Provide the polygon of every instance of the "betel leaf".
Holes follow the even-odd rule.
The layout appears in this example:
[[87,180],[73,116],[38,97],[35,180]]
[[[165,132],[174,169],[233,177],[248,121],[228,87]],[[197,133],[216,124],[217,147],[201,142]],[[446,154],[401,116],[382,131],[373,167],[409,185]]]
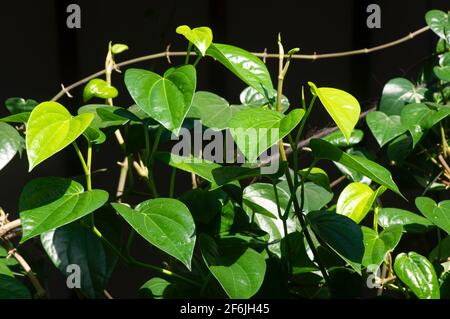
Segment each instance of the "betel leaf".
[[[119,126],[124,124],[129,121],[123,117],[120,112],[123,108],[106,105],[96,104],[90,104],[82,106],[78,110],[78,114],[84,114],[89,113],[95,115],[90,125],[92,127],[97,129],[110,127],[113,126]],[[118,114],[115,113],[118,112]]]
[[106,140],[106,135],[100,129],[96,128],[94,128],[90,126],[85,130],[83,134],[90,143],[95,144],[101,144],[105,142]]
[[362,183],[355,182],[348,184],[340,194],[337,202],[336,211],[339,214],[345,215],[354,221],[359,224],[364,218],[370,210],[372,206],[375,199],[374,192],[370,187]]
[[277,186],[278,202],[275,193],[273,184],[263,183],[255,183],[246,187],[243,192],[243,203],[252,209],[256,213],[262,214],[274,219],[278,219],[278,207],[280,208],[280,212],[283,216],[289,200],[290,198],[290,194],[283,189]]
[[101,190],[84,191],[83,186],[75,181],[69,179],[58,177],[42,177],[33,180],[26,184],[21,193],[19,204],[19,209],[23,232],[22,243],[35,236],[72,222],[95,211],[106,203],[108,199],[108,192]]
[[140,203],[134,210],[123,204],[113,203],[112,205],[116,210],[139,234],[153,245],[182,262],[188,269],[191,269],[191,262],[196,238],[194,221],[188,208],[179,200],[168,198],[159,198],[145,201]]
[[429,254],[429,260],[434,263],[440,263],[444,260],[448,260],[449,257],[450,259],[450,236],[447,236],[438,243]]
[[374,111],[369,113],[366,118],[366,121],[372,133],[380,146],[381,147],[398,136],[402,134],[406,131],[406,127],[402,125],[400,116],[396,115],[389,116],[382,112],[378,111]]
[[[333,193],[328,189],[318,185],[313,182],[305,182],[304,185],[304,201],[303,208],[305,213],[321,209],[333,199]],[[279,188],[283,189],[286,193],[290,194],[290,189],[288,185],[287,181],[281,181],[278,185]],[[297,200],[301,206],[301,187],[298,187],[296,193]]]
[[12,97],[14,98],[9,98],[5,101],[5,105],[8,110],[11,114],[16,114],[26,112],[31,112],[38,104],[38,102],[32,99],[28,99],[26,100],[22,98],[16,97]]
[[29,165],[29,172],[40,163],[66,147],[78,138],[90,124],[94,117],[94,114],[83,114],[73,117],[64,106],[56,102],[43,102],[34,108],[27,123],[26,146]]
[[260,59],[249,52],[243,49],[230,45],[213,43],[205,53],[219,62],[241,79],[244,82],[255,89],[264,96],[269,92],[273,92],[273,84],[266,66]]
[[405,106],[401,113],[401,122],[404,127],[407,128],[411,135],[413,142],[413,147],[418,143],[424,134],[424,131],[429,128],[428,125],[428,121],[434,112],[424,104],[420,103],[413,103]]
[[382,264],[388,252],[392,252],[398,244],[402,236],[403,231],[403,227],[400,225],[394,225],[384,229],[382,232],[378,233],[372,229],[364,226],[361,227],[363,235],[365,250],[363,260],[362,262],[363,266],[367,267],[375,265],[378,267]]
[[230,298],[237,299],[246,299],[251,297],[257,293],[263,282],[266,270],[266,263],[263,255],[248,247],[245,241],[234,238],[219,239],[217,242],[207,235],[201,233],[199,240],[202,255],[205,262],[211,272]]
[[110,84],[105,81],[106,80],[100,79],[91,79],[85,86],[83,92],[83,99],[85,103],[92,98],[96,97],[104,99],[114,98],[118,96],[118,90]]
[[427,219],[438,227],[450,234],[450,200],[441,201],[440,203],[436,204],[436,202],[430,198],[426,197],[419,197],[414,200],[416,205],[420,211]]
[[361,109],[358,100],[350,94],[344,91],[338,89],[325,87],[317,88],[315,84],[311,82],[308,82],[314,95],[317,95],[323,105],[343,134],[348,142],[350,142],[352,132],[358,121]]
[[241,151],[250,163],[255,163],[260,155],[292,131],[300,122],[305,112],[303,109],[295,109],[288,114],[284,115],[276,111],[266,109],[254,108],[249,108],[241,111],[234,115],[229,123],[230,132],[235,142]]
[[330,181],[328,176],[326,172],[322,169],[318,167],[314,167],[310,169],[306,168],[299,171],[297,173],[308,181],[310,181],[317,185],[322,187],[327,190],[330,190]]
[[342,215],[325,211],[315,211],[310,213],[305,217],[315,232],[323,241],[352,267],[356,272],[361,273],[361,265],[364,253],[363,235],[360,227],[354,221],[347,217]]
[[[440,80],[449,82],[450,80],[450,52],[446,52],[439,60],[439,66],[434,66],[433,71],[437,78],[441,79]],[[449,33],[450,35],[450,30]]]
[[424,90],[416,88],[413,83],[406,79],[402,78],[394,78],[386,83],[383,89],[382,95],[379,108],[380,111],[383,112],[389,116],[392,115],[400,115],[404,105],[415,102],[418,103],[424,98]]
[[447,13],[443,11],[439,10],[431,10],[426,13],[425,18],[427,24],[431,29],[435,33],[441,38],[446,40],[450,44],[450,24]]
[[161,76],[153,72],[139,69],[128,69],[125,73],[125,83],[127,88],[135,103],[154,119],[170,131],[178,135],[178,132],[187,114],[192,102],[196,86],[196,69],[191,65],[186,65],[176,68],[172,68],[168,70]]
[[393,180],[390,172],[379,164],[362,157],[345,153],[340,149],[325,141],[318,139],[313,139],[310,143],[311,148],[316,159],[325,159],[335,161],[368,177],[379,184],[382,185],[400,195],[403,196]]
[[450,107],[441,107],[429,117],[427,118],[426,123],[426,127],[429,128],[430,128],[441,121],[449,116],[450,116]]
[[8,275],[4,274],[0,272],[0,299],[31,299],[32,297],[28,289],[17,279]]
[[128,45],[119,43],[116,43],[111,46],[111,52],[114,54],[119,54],[129,49]]
[[1,118],[0,117],[0,122],[15,123],[27,123],[31,112],[24,112],[20,113],[14,114]]
[[425,218],[417,214],[405,210],[394,208],[381,208],[378,213],[378,222],[383,228],[387,228],[394,225],[402,225],[404,230],[407,232],[416,233],[423,233],[429,231],[434,225],[429,221]]
[[200,52],[202,56],[205,56],[206,51],[212,43],[213,37],[212,30],[208,27],[198,27],[191,29],[188,25],[183,25],[176,28],[176,33],[183,35],[186,39],[192,43]]
[[[240,94],[240,101],[242,104],[242,106],[267,107],[276,110],[277,93],[275,89],[272,90],[272,92],[268,92],[263,95],[258,91],[252,87],[246,87]],[[281,109],[283,113],[288,109],[290,105],[289,100],[283,94],[281,102]]]
[[[80,290],[87,298],[101,298],[116,264],[118,257],[90,228],[77,221],[42,234],[40,239],[43,247],[53,264],[60,270],[62,274],[68,278],[75,275],[79,270],[80,278]],[[120,246],[121,230],[122,225],[118,222],[118,218],[114,211],[100,210],[95,216],[95,223],[96,227],[102,234],[106,238],[115,245]],[[74,267],[75,264],[79,268]]]
[[439,299],[440,297],[439,284],[433,265],[423,256],[415,252],[409,252],[408,254],[404,253],[397,255],[394,265],[394,269],[397,276],[400,280],[408,286],[419,299]]
[[17,152],[21,152],[25,144],[22,136],[11,126],[5,123],[0,122],[0,170],[2,169],[10,162]]
[[339,131],[339,130],[329,134],[322,138],[324,140],[338,147],[347,147],[352,146],[361,142],[364,136],[364,132],[361,130],[356,129],[352,131],[349,141],[347,141],[347,140],[341,131]]
[[[357,182],[364,183],[362,184],[370,185],[372,182],[372,180],[366,176],[365,176],[357,171],[348,167],[337,162],[333,162],[334,164],[339,170],[342,174],[352,181]],[[352,148],[349,149],[345,151],[347,154],[359,156],[365,158],[367,158],[366,153],[361,150],[356,150]]]

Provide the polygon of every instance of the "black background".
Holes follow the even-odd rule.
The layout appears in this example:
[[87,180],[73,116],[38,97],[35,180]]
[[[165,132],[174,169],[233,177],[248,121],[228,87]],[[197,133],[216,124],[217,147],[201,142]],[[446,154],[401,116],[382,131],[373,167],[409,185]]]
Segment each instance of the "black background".
[[[287,1],[223,0],[179,1],[173,0],[129,1],[64,1],[3,1],[0,5],[0,84],[0,101],[16,96],[44,101],[52,98],[59,90],[62,83],[67,85],[102,68],[109,41],[129,44],[130,50],[117,57],[118,61],[165,50],[169,43],[172,50],[185,50],[186,42],[175,33],[175,28],[183,23],[192,26],[208,25],[213,29],[215,42],[230,43],[252,51],[276,52],[277,33],[281,32],[285,48],[299,47],[302,53],[324,53],[369,47],[399,38],[424,26],[424,14],[430,9],[448,10],[448,0],[373,1],[358,0],[334,1]],[[395,47],[368,55],[315,61],[295,61],[289,70],[284,91],[294,105],[298,105],[301,86],[310,80],[321,86],[337,87],[353,94],[360,102],[364,110],[376,104],[385,82],[394,77],[402,76],[414,81],[416,74],[415,65],[434,50],[436,35],[427,32],[408,42]],[[19,194],[26,182],[38,176],[71,176],[80,174],[81,170],[70,147],[37,167],[31,174],[27,174],[27,162],[17,157],[0,172],[0,205],[15,218],[17,214]],[[238,102],[239,92],[246,86],[217,64],[201,61],[198,73],[198,90],[212,90],[232,102]],[[94,156],[94,169],[107,168],[109,172],[97,175],[93,187],[114,191],[118,176],[118,168],[115,162],[121,159],[119,146],[111,139]],[[109,289],[114,297],[134,297],[136,288],[152,276],[148,271],[127,269],[121,266],[114,273]],[[51,297],[69,298],[72,294],[65,289],[63,277],[48,264],[43,270],[50,278]],[[371,2],[381,5],[381,29],[368,29],[366,25],[366,8]],[[68,29],[66,25],[66,8],[72,2],[81,6],[81,29]],[[128,106],[132,101],[124,89],[122,75],[116,74],[112,80],[122,93],[115,101],[115,105]],[[312,116],[310,131],[331,124],[331,119],[322,111],[315,111]],[[79,97],[81,92],[79,88],[72,92],[74,99],[63,98],[61,102],[73,112],[82,105]],[[168,67],[168,62],[164,59],[139,63],[139,67],[161,71]],[[153,251],[140,242],[136,248],[136,255],[149,258]],[[166,190],[168,177],[164,171],[157,171],[157,181]],[[182,176],[176,180],[181,191],[189,184],[189,177]],[[267,64],[272,74],[276,74],[277,60],[268,60]],[[0,116],[6,115],[8,111],[0,106]],[[183,62],[180,58],[171,58],[174,64]],[[42,256],[30,256],[38,261]]]

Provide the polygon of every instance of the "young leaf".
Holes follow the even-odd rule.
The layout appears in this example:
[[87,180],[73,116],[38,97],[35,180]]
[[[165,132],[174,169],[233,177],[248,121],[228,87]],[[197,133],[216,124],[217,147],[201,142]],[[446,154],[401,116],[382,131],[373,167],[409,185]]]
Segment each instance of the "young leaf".
[[26,100],[22,98],[16,97],[12,97],[14,98],[9,98],[5,101],[5,105],[8,110],[11,114],[16,114],[26,112],[31,112],[38,104],[38,102],[32,99],[28,99]]
[[438,227],[450,234],[450,200],[443,201],[438,204],[430,198],[426,197],[418,197],[415,201],[416,205],[420,211],[427,219]]
[[241,151],[250,163],[256,163],[257,157],[292,131],[300,122],[305,112],[303,109],[296,109],[285,115],[278,112],[266,109],[254,108],[249,108],[241,111],[234,115],[229,123],[229,128],[235,142]]
[[404,253],[397,255],[394,265],[394,269],[397,276],[400,280],[408,286],[419,299],[439,299],[440,297],[439,284],[433,265],[423,256],[414,252],[409,252],[408,254]]
[[379,210],[378,217],[378,222],[383,228],[387,228],[394,225],[402,225],[404,230],[407,232],[416,233],[423,233],[428,231],[435,226],[429,221],[425,218],[414,213],[405,210],[394,208],[383,208]]
[[347,216],[358,224],[363,220],[366,215],[370,210],[375,199],[374,192],[370,187],[365,184],[354,182],[347,185],[341,193],[338,199],[336,208],[336,212],[343,215]]
[[335,161],[368,177],[379,184],[384,186],[398,194],[403,196],[393,180],[390,172],[379,164],[362,157],[345,153],[340,149],[325,141],[318,139],[313,139],[310,143],[313,153],[316,159],[325,159]]
[[84,192],[83,186],[73,180],[57,177],[44,177],[35,179],[26,184],[20,195],[19,208],[23,232],[21,241],[22,243],[35,236],[70,223],[93,212],[105,204],[108,199],[108,192],[101,190],[93,190]]
[[83,114],[73,117],[64,106],[56,102],[43,102],[34,108],[27,123],[26,146],[29,165],[29,171],[45,160],[63,149],[77,139],[85,130],[90,124],[94,117],[94,114]]
[[114,203],[112,205],[121,216],[143,237],[153,245],[182,262],[188,269],[191,269],[191,262],[196,238],[194,221],[188,208],[181,202],[175,199],[167,198],[159,198],[145,201],[139,204],[134,210],[122,204]]
[[267,92],[273,92],[273,85],[268,71],[265,64],[258,58],[249,52],[240,48],[233,46],[224,44],[212,43],[206,53],[207,55],[212,57],[223,65],[237,76],[244,82],[255,89],[265,97]]
[[251,297],[258,292],[263,282],[266,270],[266,263],[263,255],[248,247],[244,241],[234,238],[221,239],[217,242],[207,235],[201,233],[199,240],[202,255],[205,262],[212,274],[218,281],[229,297],[233,299],[246,299]]
[[374,111],[369,113],[366,118],[366,121],[372,133],[380,146],[381,147],[398,136],[404,133],[408,129],[402,125],[400,116],[394,115],[389,116],[382,112],[378,111]]
[[[441,79],[440,80],[449,82],[450,80],[450,53],[446,52],[439,60],[439,66],[434,66],[433,71],[437,78]],[[449,34],[450,36],[450,32],[449,30]]]
[[119,54],[129,49],[129,47],[125,44],[115,43],[117,44],[112,45],[111,50],[112,53],[115,54]]
[[447,15],[444,11],[438,10],[431,10],[426,13],[425,18],[427,24],[431,29],[435,33],[441,38],[446,40],[450,44],[450,23]]
[[364,241],[365,250],[363,259],[362,264],[367,267],[373,265],[380,266],[384,260],[388,252],[392,252],[398,244],[401,238],[403,231],[403,227],[400,225],[394,225],[384,229],[381,233],[376,233],[373,229],[363,226],[361,227],[363,235]]
[[114,98],[118,96],[118,92],[116,88],[112,86],[102,79],[93,79],[88,82],[84,88],[83,93],[83,99],[85,103],[92,98],[96,97],[104,99]]
[[1,118],[0,117],[0,122],[15,123],[27,123],[31,112],[24,112],[20,113],[14,114]]
[[136,104],[157,121],[170,131],[177,135],[180,128],[191,106],[196,86],[196,73],[195,68],[191,65],[185,65],[177,68],[172,68],[166,71],[163,77],[155,73],[149,71],[138,69],[128,69],[125,74],[125,83],[129,92]]
[[22,136],[11,126],[5,123],[0,122],[0,170],[2,169],[10,162],[17,152],[21,152],[25,144]]
[[359,119],[359,115],[361,110],[359,103],[352,95],[344,91],[338,89],[325,87],[317,88],[315,84],[311,82],[308,82],[314,95],[317,95],[324,107],[337,125],[345,137],[348,143],[350,143],[351,135]]
[[213,39],[213,35],[211,29],[208,27],[198,27],[191,29],[188,25],[184,25],[177,27],[176,32],[182,35],[196,47],[204,57],[207,50],[211,44]]
[[392,115],[400,115],[404,105],[411,103],[419,103],[424,97],[424,89],[416,89],[413,83],[406,79],[402,78],[395,78],[386,83],[383,89],[379,110],[383,112],[389,116]]

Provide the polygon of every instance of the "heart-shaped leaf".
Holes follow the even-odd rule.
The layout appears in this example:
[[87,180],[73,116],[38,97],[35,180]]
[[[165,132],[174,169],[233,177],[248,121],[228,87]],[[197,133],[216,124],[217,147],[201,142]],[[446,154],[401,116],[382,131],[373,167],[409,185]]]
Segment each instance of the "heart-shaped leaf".
[[5,123],[0,122],[0,170],[2,169],[10,162],[17,152],[21,152],[24,147],[24,140],[22,136],[11,126]]
[[83,186],[75,181],[69,179],[57,177],[44,177],[35,179],[25,185],[20,196],[19,209],[23,232],[22,243],[35,236],[70,223],[93,212],[104,205],[108,199],[108,192],[101,190],[93,190],[84,192]]
[[45,160],[63,149],[77,139],[85,130],[90,124],[94,117],[94,114],[83,114],[73,117],[64,106],[56,102],[43,102],[34,108],[27,123],[26,146],[29,165],[29,171]]
[[159,198],[145,201],[139,204],[134,210],[123,204],[113,203],[112,205],[116,210],[139,234],[153,245],[182,262],[189,270],[191,267],[191,262],[196,238],[194,221],[188,208],[181,202],[175,199],[167,198]]
[[202,255],[205,262],[211,272],[231,299],[246,299],[251,297],[258,292],[263,282],[266,270],[266,263],[263,255],[248,247],[244,241],[234,238],[221,239],[217,242],[207,235],[201,234],[199,240]]
[[350,142],[352,132],[358,121],[361,109],[358,101],[350,94],[344,91],[338,89],[325,87],[317,88],[315,84],[311,82],[308,82],[311,88],[312,93],[318,96],[321,102],[325,108],[345,137],[348,143]]
[[323,137],[322,139],[338,147],[347,147],[352,146],[361,142],[364,136],[364,132],[361,130],[353,130],[350,137],[350,139],[348,142],[347,140],[341,131],[336,131]]
[[263,214],[271,218],[276,219],[278,218],[278,206],[282,215],[286,212],[284,211],[289,201],[290,197],[289,193],[283,189],[277,186],[278,202],[276,197],[273,185],[265,183],[255,183],[246,187],[243,192],[243,203],[248,206],[256,213]]
[[386,83],[383,89],[379,110],[383,112],[389,116],[392,115],[400,115],[404,105],[411,103],[419,103],[424,97],[424,89],[416,88],[413,83],[406,79],[402,78],[394,78]]
[[418,197],[415,201],[416,205],[422,214],[431,222],[448,233],[450,235],[450,200],[443,201],[438,204],[430,198],[426,197]]
[[230,131],[236,144],[250,163],[256,163],[258,156],[275,144],[281,139],[291,132],[300,122],[305,112],[303,109],[296,109],[285,115],[278,112],[266,109],[254,108],[249,108],[241,111],[234,115],[229,123]]
[[27,123],[31,112],[24,112],[20,113],[14,114],[1,118],[0,121],[0,122],[19,123]]
[[419,103],[413,103],[407,105],[402,109],[401,116],[401,122],[404,127],[407,128],[411,135],[413,140],[413,147],[418,143],[424,134],[424,131],[429,128],[427,125],[430,118],[435,112],[429,108],[425,104]]
[[[333,199],[333,193],[329,190],[312,182],[305,182],[304,185],[304,201],[303,208],[305,213],[321,209]],[[288,185],[287,181],[283,181],[276,185],[290,195],[290,189]],[[301,206],[301,187],[298,187],[296,194],[297,200]]]
[[[368,177],[362,174],[355,170],[345,166],[337,162],[333,162],[335,166],[339,169],[339,171],[349,179],[355,182],[359,182],[368,185],[372,184],[372,180]],[[359,150],[356,150],[351,148],[345,151],[347,154],[354,155],[367,159],[367,157],[365,153]]]
[[359,224],[364,218],[370,210],[375,199],[374,192],[370,187],[365,184],[354,182],[346,186],[339,196],[337,203],[336,209],[336,213],[344,215],[348,217],[354,221]]
[[[433,71],[437,78],[441,79],[440,80],[449,82],[450,80],[450,52],[446,52],[439,60],[439,66],[434,66]],[[450,30],[449,33],[450,35]]]
[[185,65],[178,68],[172,68],[166,71],[163,77],[155,73],[149,71],[138,69],[130,69],[125,72],[125,83],[129,92],[136,104],[157,121],[170,131],[177,135],[180,128],[191,106],[196,86],[196,73],[195,68],[191,65]]
[[92,98],[96,97],[104,99],[114,98],[118,96],[118,92],[116,88],[109,84],[103,79],[93,79],[88,82],[84,88],[83,93],[83,99],[85,103]]
[[[272,109],[276,110],[277,93],[275,89],[271,92],[266,92],[264,96],[257,90],[252,87],[246,87],[240,94],[240,101],[242,105],[258,107],[268,107]],[[283,113],[288,109],[290,105],[289,100],[283,94],[281,102],[281,109]],[[271,106],[275,104],[275,107]]]
[[224,44],[212,43],[206,53],[207,55],[212,57],[223,65],[237,76],[244,82],[255,89],[265,97],[267,92],[273,92],[273,85],[269,73],[265,64],[257,57],[245,50],[234,46]]
[[5,101],[5,105],[8,110],[11,114],[16,114],[26,112],[31,112],[38,104],[38,102],[32,99],[29,99],[25,100],[24,98],[14,97],[13,98],[9,98]]
[[124,124],[129,121],[121,115],[121,111],[127,111],[122,108],[106,105],[91,104],[83,106],[78,109],[78,114],[84,114],[89,113],[94,115],[94,118],[91,123],[90,126],[97,129],[101,128],[105,128],[113,126],[119,126]]
[[387,228],[394,225],[402,225],[404,230],[408,232],[415,233],[423,233],[429,231],[434,225],[429,221],[425,218],[419,215],[405,210],[394,208],[381,208],[378,213],[378,222],[383,228]]
[[365,250],[363,259],[362,264],[366,267],[374,265],[378,267],[382,264],[388,252],[392,252],[398,244],[401,238],[403,231],[403,227],[400,225],[394,225],[384,229],[381,233],[376,233],[373,229],[363,226],[361,227],[363,235]]
[[378,111],[374,111],[369,113],[366,118],[366,121],[372,133],[380,146],[381,147],[398,136],[402,134],[406,131],[406,127],[402,125],[400,116],[396,115],[389,116],[382,112]]
[[211,44],[213,39],[213,35],[211,29],[208,27],[198,27],[191,29],[188,25],[184,25],[177,27],[176,32],[182,35],[196,47],[204,57],[207,50]]
[[423,256],[414,252],[409,252],[408,254],[404,253],[397,255],[394,265],[394,269],[397,276],[400,280],[408,286],[419,299],[439,299],[440,297],[439,284],[433,265]]
[[445,39],[450,44],[450,24],[448,16],[444,11],[438,10],[431,10],[426,13],[425,18],[426,21],[431,30],[437,34],[440,38]]
[[299,175],[303,177],[317,185],[322,187],[327,190],[330,190],[330,181],[328,176],[326,172],[322,169],[318,167],[314,167],[310,169],[308,168],[303,169],[298,172]]
[[310,143],[313,153],[316,159],[327,159],[339,163],[368,177],[379,184],[384,186],[398,194],[403,196],[394,181],[393,181],[391,173],[386,169],[380,165],[374,162],[362,157],[345,153],[340,149],[325,141],[318,139],[313,139]]

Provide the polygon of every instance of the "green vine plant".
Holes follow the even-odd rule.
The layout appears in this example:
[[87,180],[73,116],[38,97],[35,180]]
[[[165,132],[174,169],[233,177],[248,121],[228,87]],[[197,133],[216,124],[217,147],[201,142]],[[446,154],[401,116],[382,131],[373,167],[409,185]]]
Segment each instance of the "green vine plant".
[[[65,88],[51,100],[39,103],[31,99],[11,98],[5,103],[10,115],[0,119],[0,170],[17,154],[25,151],[30,171],[39,170],[40,164],[65,148],[72,148],[80,163],[81,177],[38,177],[25,184],[19,198],[19,219],[9,222],[7,213],[0,211],[0,298],[46,298],[42,274],[34,272],[18,251],[26,241],[38,241],[51,261],[67,278],[68,288],[74,288],[79,298],[113,298],[106,288],[116,264],[149,269],[149,280],[136,288],[139,296],[154,298],[319,298],[377,296],[400,298],[450,298],[450,201],[437,199],[447,195],[450,182],[448,127],[450,86],[450,25],[447,13],[433,9],[426,14],[427,26],[401,39],[374,48],[324,55],[300,55],[297,48],[285,51],[279,35],[277,54],[254,54],[232,45],[216,43],[210,28],[181,26],[175,30],[188,41],[186,52],[165,52],[116,64],[116,57],[129,48],[123,44],[109,44],[104,70]],[[308,82],[301,92],[301,100],[292,103],[283,93],[283,84],[290,65],[296,58],[315,59],[368,53],[402,43],[430,29],[439,37],[435,53],[425,63],[416,83],[400,77],[389,81],[384,88],[378,109],[362,113],[359,101],[348,92]],[[197,68],[198,63],[219,63],[247,86],[239,96],[239,104],[232,104],[215,93],[197,90]],[[115,195],[96,188],[96,173],[93,169],[93,159],[107,139],[115,139],[121,148],[120,175]],[[168,68],[163,74],[136,68],[126,68],[123,78],[132,106],[117,106],[114,101],[119,94],[111,79],[112,73],[129,64],[149,59],[185,55],[184,64]],[[337,126],[305,139],[304,130],[312,111],[327,113]],[[133,247],[137,236],[144,238],[165,263],[144,263],[133,255]],[[84,84],[83,101],[101,103],[82,105],[73,116],[58,100],[72,89]],[[438,245],[426,252],[398,251],[400,241],[406,248],[411,238],[423,237],[427,232],[435,236]],[[407,198],[418,208],[414,211],[382,206],[383,197],[388,194],[403,207],[408,203],[400,189],[416,185],[422,191],[417,198]],[[364,115],[368,128],[382,149],[368,150],[362,144],[364,131],[356,128]],[[162,189],[156,165],[165,165],[171,169],[169,189]],[[197,131],[210,142],[201,150],[191,150],[191,131]],[[259,57],[279,59],[276,86],[264,63]],[[176,179],[190,179],[193,188],[176,197]],[[342,177],[332,182],[321,164],[331,162]],[[20,280],[25,275],[30,281]]]

